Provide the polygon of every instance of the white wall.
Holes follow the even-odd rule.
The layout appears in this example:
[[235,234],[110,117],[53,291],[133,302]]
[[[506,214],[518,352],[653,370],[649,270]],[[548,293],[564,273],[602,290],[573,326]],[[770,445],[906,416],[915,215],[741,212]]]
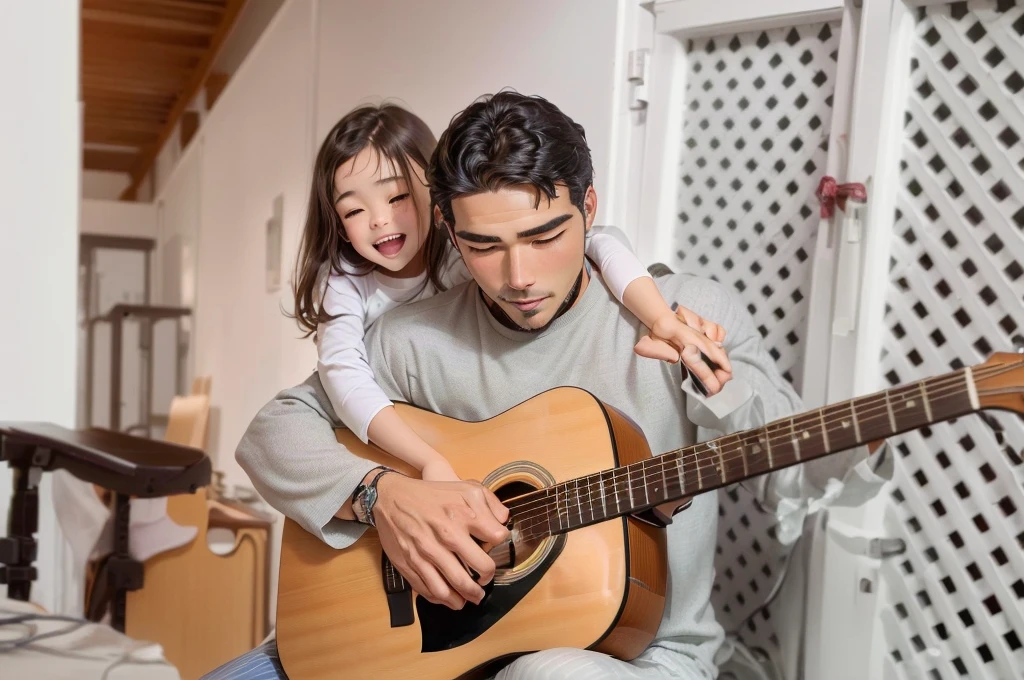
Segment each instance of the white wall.
[[225,41],[211,68],[211,72],[231,74],[235,73],[244,61],[255,43],[257,42],[279,9],[284,4],[284,0],[258,0],[260,1],[246,3],[237,18],[230,34]]
[[195,290],[200,217],[199,164],[202,145],[198,144],[189,148],[182,156],[178,165],[167,179],[160,196],[155,203],[157,227],[157,253],[155,259],[156,282],[154,288],[154,299],[160,304],[194,307],[196,300]]
[[439,135],[455,114],[480,96],[506,88],[547,97],[585,128],[593,156],[599,197],[613,189],[606,185],[611,142],[617,9],[616,0],[531,0],[509,3],[452,0],[442,4],[400,0],[379,0],[373,3],[325,2],[320,4],[317,106],[317,142],[341,116],[360,103],[392,98],[420,116]]
[[[284,221],[294,233],[302,219],[308,161],[308,95],[312,70],[309,34],[312,21],[312,3],[294,1],[283,8],[241,69],[237,73],[203,126],[200,160],[200,194],[195,351],[195,374],[213,376],[211,401],[218,410],[211,433],[211,452],[218,467],[225,470],[228,484],[247,481],[233,459],[234,448],[256,410],[284,386],[292,384],[316,365],[312,344],[297,341],[297,327],[281,313],[290,308],[288,286],[268,294],[265,283],[265,230],[275,195],[284,194]],[[283,356],[305,355],[304,371],[282,374]],[[164,205],[172,207],[168,196]]]
[[[80,107],[78,99],[79,32],[79,4],[74,0],[44,3],[5,3],[0,24],[0,89],[6,102],[18,102],[18,106],[0,105],[0,201],[5,215],[0,220],[0,409],[0,421],[47,421],[70,427],[75,423],[76,296],[78,221],[80,186]],[[66,594],[56,576],[63,559],[63,543],[57,531],[50,496],[50,476],[46,474],[41,490],[38,568],[41,576],[33,588],[32,599],[51,610],[60,610]],[[6,464],[0,468],[0,525],[5,533],[12,478]]]
[[[322,136],[343,114],[360,103],[388,98],[406,105],[440,134],[453,115],[481,95],[509,87],[548,97],[584,126],[594,155],[598,189],[606,199],[616,188],[604,186],[609,173],[621,6],[617,0],[568,0],[557,3],[535,0],[509,5],[458,0],[440,6],[411,0],[286,2],[234,77],[178,165],[166,180],[158,173],[157,203],[162,205],[161,245],[171,242],[171,234],[198,212],[198,257],[193,371],[213,376],[214,423],[211,432],[211,452],[229,484],[247,481],[233,459],[234,448],[256,410],[279,390],[303,379],[316,364],[313,343],[300,340],[297,326],[281,313],[292,306],[288,282],[300,234],[313,156]],[[269,294],[264,286],[265,225],[277,195],[284,197],[284,286]],[[157,261],[178,257],[160,252]]]
[[121,173],[92,170],[87,170],[81,173],[81,195],[83,199],[117,200],[121,193],[130,185],[130,176],[126,173]]
[[145,238],[155,238],[157,234],[157,212],[154,204],[111,200],[82,199],[81,208],[80,233]]

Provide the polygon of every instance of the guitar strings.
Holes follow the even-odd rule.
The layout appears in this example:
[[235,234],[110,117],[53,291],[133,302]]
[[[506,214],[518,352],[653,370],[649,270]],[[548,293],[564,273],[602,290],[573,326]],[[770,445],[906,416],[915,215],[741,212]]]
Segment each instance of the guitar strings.
[[[813,412],[798,415],[792,419],[784,418],[772,422],[747,434],[742,435],[738,433],[725,435],[717,439],[691,444],[686,447],[655,456],[642,463],[650,462],[653,467],[658,458],[670,457],[675,454],[682,454],[688,457],[696,458],[701,452],[695,451],[701,447],[707,447],[707,451],[716,451],[723,447],[715,447],[714,442],[726,439],[733,439],[741,443],[759,442],[764,440],[763,433],[768,435],[768,441],[782,441],[787,442],[792,440],[793,434],[792,430],[797,426],[813,420],[816,427],[821,421],[821,413],[827,410],[835,412],[840,405],[832,405]],[[953,374],[932,379],[940,381],[933,385],[933,395],[930,402],[964,393],[959,389],[934,390],[936,386],[940,387],[949,383],[961,383],[966,376]],[[874,408],[861,409],[863,410],[857,416],[858,423],[861,416],[866,416],[872,419],[880,416],[880,409]],[[834,424],[850,417],[851,416],[846,411],[834,418],[832,413],[824,420],[824,424]],[[551,486],[532,492],[510,499],[510,503],[546,492],[548,488],[555,488]],[[897,390],[914,391],[919,388],[915,386],[902,386],[882,394],[881,398],[886,401],[886,394]],[[531,501],[514,508],[520,511],[531,504],[535,504],[539,501]],[[858,398],[878,400],[879,395],[870,395]],[[623,476],[621,472],[614,472],[610,479]],[[740,457],[731,457],[725,460],[731,462],[736,460]],[[543,503],[547,503],[551,498],[538,499]],[[783,433],[785,431],[782,437],[773,437],[772,435]],[[559,483],[566,484],[572,479]],[[890,405],[886,404],[886,412]],[[630,466],[624,466],[621,470]]]
[[[744,444],[763,441],[767,435],[768,442],[789,442],[792,438],[792,429],[800,420],[813,421],[817,424],[822,421],[821,414],[827,409],[835,410],[835,406],[827,406],[816,411],[798,415],[791,419],[787,418],[780,419],[742,435],[738,433],[727,435],[717,439],[692,445],[660,454],[649,459],[653,468],[659,458],[669,457],[675,454],[681,454],[697,463],[700,452],[696,450],[703,446],[708,450],[717,450],[724,447],[711,446],[717,441],[732,439]],[[509,506],[512,510],[520,511],[538,502],[546,504],[550,500],[549,496],[518,506]],[[850,414],[845,412],[835,417],[830,416],[824,420],[825,424],[834,424],[850,418]],[[558,485],[554,485],[515,497],[507,503],[511,503],[543,492]],[[942,393],[935,392],[935,397],[932,401],[962,394],[961,390],[946,391]],[[861,416],[873,416],[881,415],[881,408],[868,408],[858,415],[858,422]],[[943,376],[943,382],[948,383],[952,382],[959,383],[964,376],[957,376]],[[600,474],[606,472],[613,473],[608,479],[614,479],[623,477],[623,472],[617,472],[613,469],[609,471],[602,471],[594,474]],[[726,459],[731,462],[740,458],[743,454]],[[877,396],[873,395],[867,398],[878,400]],[[566,484],[574,480],[568,480],[560,484]],[[780,438],[773,435],[784,435]],[[888,412],[888,404],[884,409]],[[623,466],[620,470],[624,470],[627,466]],[[883,393],[882,400],[886,401]]]
[[[722,476],[718,469],[718,462],[709,459],[702,470],[699,454],[712,450],[721,450],[720,459],[729,462],[735,461],[738,457],[730,454],[737,448],[731,448],[727,445],[716,447],[711,446],[702,452],[698,450],[702,446],[713,442],[707,442],[689,447],[693,452],[672,460],[663,460],[676,453],[684,453],[685,449],[679,449],[642,462],[640,467],[644,474],[641,478],[645,485],[644,490],[646,496],[647,492],[647,482],[656,476],[647,473],[653,472],[661,474],[666,487],[668,487],[667,470],[676,461],[675,473],[683,477],[681,466],[692,457],[697,470],[700,492],[708,491],[728,483],[728,481],[722,478],[720,483],[716,483]],[[541,525],[547,524],[548,528],[541,532],[541,536],[577,528],[569,526],[562,527],[562,513],[558,506],[557,487],[556,489],[555,506],[556,516],[559,520],[559,526],[557,530],[551,527],[551,510],[550,495],[538,501],[542,505],[539,513],[533,510],[521,515],[520,521],[524,523],[526,531]],[[603,472],[597,473],[598,479],[581,487],[578,479],[562,483],[566,492],[570,490],[569,483],[576,481],[575,489],[578,497],[577,504],[579,521],[582,525],[583,520],[582,503],[586,502],[591,508],[591,520],[596,519],[596,509],[593,505],[591,497],[596,495],[593,488],[596,483],[603,494],[605,484],[604,484]],[[960,377],[955,374],[934,378],[932,397],[928,403],[933,403],[942,399],[947,399],[962,392],[956,389],[946,390],[935,389],[939,386],[947,385],[953,381],[959,382]],[[1014,364],[994,367],[982,368],[977,370],[979,377],[986,378],[1016,369],[1020,362]],[[622,477],[621,473],[613,473],[609,478],[613,483],[613,490],[618,500],[618,482]],[[567,493],[565,511],[566,524],[572,524],[569,509],[570,499]],[[879,409],[875,408],[865,408],[860,415],[877,416]],[[767,426],[762,430],[768,430],[769,434],[778,433],[791,428],[784,426],[769,430]],[[630,471],[626,469],[626,476],[628,483],[627,489],[633,489]],[[515,510],[522,514],[522,508],[538,505],[537,501],[532,501]],[[897,388],[905,392],[916,390],[921,385]],[[793,427],[803,417],[805,421],[810,417],[804,414],[793,419]],[[748,436],[737,438],[738,442],[749,443],[752,439]],[[710,478],[711,483],[704,489],[704,482]],[[872,396],[867,398],[877,403],[878,397]],[[891,390],[881,395],[883,400],[887,393],[896,392],[896,390]],[[791,461],[789,464],[801,462],[798,456],[795,461]],[[681,490],[685,487],[685,479],[682,479]],[[791,441],[791,434],[787,434],[786,439]],[[651,463],[650,468],[646,467],[647,461]],[[580,493],[580,488],[585,489],[585,493]],[[757,441],[761,441],[764,439],[758,436]],[[719,473],[716,475],[710,475],[706,473]],[[717,440],[721,442],[726,436]],[[853,447],[842,447],[845,450]],[[986,394],[992,390],[985,390]],[[887,411],[890,404],[886,404]],[[531,494],[524,494],[523,498]],[[767,440],[771,441],[770,435]],[[726,456],[727,450],[730,455]],[[743,456],[742,451],[739,457]],[[794,449],[794,454],[798,451]],[[742,445],[738,448],[742,449]]]
[[[660,473],[668,487],[668,469],[673,468],[673,476],[682,477],[681,488],[685,487],[686,477],[694,478],[693,472],[685,476],[682,467],[684,463],[693,463],[697,470],[696,476],[700,492],[707,491],[729,483],[723,479],[721,483],[716,483],[722,476],[717,465],[723,462],[732,462],[744,457],[743,447],[753,441],[760,443],[773,441],[787,443],[793,440],[792,430],[798,419],[794,419],[793,427],[786,425],[770,430],[766,427],[761,430],[767,430],[767,436],[759,436],[759,432],[740,437],[732,436],[737,441],[721,444],[716,447],[707,445],[715,442],[706,442],[686,447],[692,451],[686,454],[686,449],[679,449],[645,461],[638,466],[643,474],[633,478],[628,465],[624,467],[628,490],[632,491],[635,479],[641,480],[646,500],[648,481],[655,480]],[[573,524],[570,518],[570,502],[575,500],[579,522],[583,522],[582,504],[586,503],[591,509],[591,519],[596,518],[596,511],[592,499],[605,490],[605,481],[600,471],[597,479],[583,485],[579,485],[579,478],[562,483],[566,493],[564,507],[565,525]],[[526,531],[541,525],[548,525],[547,533],[568,530],[569,526],[563,527],[561,518],[563,513],[559,507],[558,489],[556,488],[554,509],[559,525],[557,530],[551,528],[552,510],[551,496],[515,509],[517,519]],[[619,482],[624,479],[622,472],[613,472],[608,479],[612,480],[612,490],[617,501],[619,492]],[[936,391],[930,401],[934,402],[958,395],[957,390],[940,392]],[[719,460],[707,460],[706,465],[701,466],[701,458],[706,457],[707,451],[717,451]],[[880,408],[865,408],[858,416],[876,416],[880,414]],[[792,453],[782,454],[790,464],[800,462],[799,456],[793,461],[790,457],[796,455],[795,449]],[[571,489],[575,489],[577,498],[571,497],[568,493]],[[843,420],[843,415],[831,420],[833,423]],[[523,513],[523,508],[530,508],[529,512]],[[672,454],[682,454],[674,459]],[[569,487],[571,482],[576,482],[575,486]],[[944,384],[951,381],[943,379]],[[851,446],[842,449],[855,448]]]
[[[717,440],[736,440],[714,446],[715,440],[677,449],[641,462],[642,476],[635,478],[646,482],[660,475],[667,481],[667,469],[674,466],[673,475],[682,476],[681,467],[685,461],[696,464],[699,485],[703,486],[704,481],[721,477],[717,465],[726,461],[731,462],[745,457],[742,450],[750,442],[779,442],[788,443],[792,441],[795,428],[811,421],[835,424],[856,415],[858,422],[865,417],[875,418],[889,410],[891,402],[887,397],[918,390],[924,383],[928,394],[927,379],[918,384],[898,387],[859,400],[864,400],[859,411],[823,417],[826,409],[835,410],[835,406],[828,406],[813,412],[778,420],[745,435],[727,435]],[[570,490],[569,483],[576,481],[576,504],[580,509],[579,516],[582,521],[582,502],[592,505],[591,498],[596,496],[595,485],[603,492],[608,479],[612,481],[612,489],[617,499],[619,481],[625,479],[631,488],[635,479],[631,477],[631,470],[624,466],[625,473],[612,471],[608,478],[603,477],[604,471],[581,478],[597,476],[597,479],[581,486],[578,479],[542,489],[511,499],[510,508],[523,529],[528,530],[544,523],[550,523],[552,504],[548,489],[556,488],[555,509],[558,517],[557,486],[564,486],[566,491]],[[961,395],[969,389],[958,385],[966,379],[966,369],[961,369],[953,373],[933,378],[928,403]],[[978,378],[987,378],[1014,369],[1019,362],[1015,364],[977,368],[974,372]],[[701,455],[713,450],[719,452],[719,461],[709,460],[702,470]],[[544,492],[545,497],[528,501],[518,506],[514,504],[516,500],[523,500]],[[592,508],[591,517],[595,517],[596,509]],[[570,508],[566,504],[566,520]]]

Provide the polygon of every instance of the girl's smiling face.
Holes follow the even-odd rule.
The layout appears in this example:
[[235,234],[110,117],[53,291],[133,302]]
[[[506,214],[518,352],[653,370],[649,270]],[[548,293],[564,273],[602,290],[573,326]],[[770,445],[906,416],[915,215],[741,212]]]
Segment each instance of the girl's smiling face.
[[383,157],[371,146],[338,167],[334,176],[334,207],[342,223],[343,237],[350,241],[354,249],[367,260],[397,277],[410,277],[423,273],[425,266],[422,252],[429,228],[429,195],[423,169],[410,159],[408,163],[415,176],[411,178],[403,177],[398,165]]

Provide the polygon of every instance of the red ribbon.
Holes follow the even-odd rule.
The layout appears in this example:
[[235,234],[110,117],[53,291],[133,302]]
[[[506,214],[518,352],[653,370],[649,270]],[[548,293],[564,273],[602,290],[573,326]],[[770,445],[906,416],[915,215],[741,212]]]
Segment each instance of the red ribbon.
[[822,218],[831,218],[834,214],[836,205],[845,212],[847,199],[862,203],[867,200],[866,188],[863,184],[857,183],[838,184],[832,176],[824,176],[820,182],[816,194],[820,204]]

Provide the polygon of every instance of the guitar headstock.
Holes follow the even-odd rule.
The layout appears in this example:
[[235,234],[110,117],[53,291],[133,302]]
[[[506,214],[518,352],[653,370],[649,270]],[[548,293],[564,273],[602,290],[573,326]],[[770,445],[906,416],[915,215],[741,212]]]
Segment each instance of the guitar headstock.
[[984,408],[996,408],[1008,410],[1024,415],[1024,354],[1008,353],[995,353],[984,363],[971,368],[980,404]]

